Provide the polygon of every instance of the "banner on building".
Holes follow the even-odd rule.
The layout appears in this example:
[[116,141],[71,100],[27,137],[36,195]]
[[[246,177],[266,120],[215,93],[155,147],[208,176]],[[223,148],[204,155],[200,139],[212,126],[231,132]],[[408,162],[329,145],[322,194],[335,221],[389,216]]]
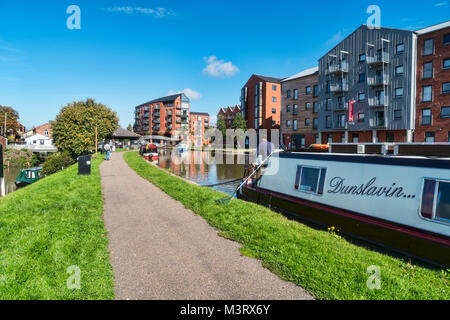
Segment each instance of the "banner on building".
[[354,106],[355,102],[354,100],[350,100],[349,103],[349,107],[348,111],[349,113],[348,122],[350,123],[354,123]]

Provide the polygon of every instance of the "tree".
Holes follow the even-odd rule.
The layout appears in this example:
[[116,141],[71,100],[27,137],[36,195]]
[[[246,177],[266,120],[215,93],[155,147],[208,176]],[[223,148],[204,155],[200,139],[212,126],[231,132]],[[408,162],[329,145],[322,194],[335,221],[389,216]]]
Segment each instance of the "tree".
[[217,124],[216,125],[218,130],[221,131],[223,136],[226,136],[226,121],[224,116],[220,115],[217,120]]
[[6,112],[6,117],[7,119],[6,124],[6,128],[7,132],[13,134],[11,135],[15,135],[19,129],[19,121],[18,123],[19,116],[18,112],[11,107],[5,106],[1,106],[0,104],[0,127],[2,127],[1,133],[4,133],[5,114]]
[[243,118],[242,114],[238,114],[234,119],[232,124],[231,127],[233,130],[237,130],[240,129],[244,131],[244,132],[247,131],[247,121]]
[[129,131],[133,131],[133,127],[132,124],[130,124],[127,126],[127,130]]
[[95,149],[95,127],[97,127],[97,135],[98,141],[109,138],[114,131],[118,128],[118,118],[116,113],[103,104],[96,103],[92,98],[85,101],[74,102],[63,107],[52,124],[53,136],[55,145],[62,151],[66,151],[70,153],[72,158]]

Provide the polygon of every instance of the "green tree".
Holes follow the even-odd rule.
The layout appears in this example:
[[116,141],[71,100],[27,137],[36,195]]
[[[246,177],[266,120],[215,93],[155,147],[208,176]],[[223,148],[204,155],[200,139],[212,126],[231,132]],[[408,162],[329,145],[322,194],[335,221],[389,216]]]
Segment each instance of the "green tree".
[[15,135],[19,129],[19,123],[18,121],[19,117],[19,113],[11,107],[5,106],[1,106],[0,104],[0,125],[2,129],[1,133],[4,133],[3,129],[5,121],[5,112],[6,114],[6,127],[7,133],[9,133],[13,135]]
[[225,117],[221,115],[222,116],[219,116],[217,120],[217,124],[216,125],[218,130],[221,131],[223,136],[226,136],[226,122]]
[[127,130],[129,131],[133,131],[133,127],[131,123],[127,126]]
[[234,119],[232,124],[231,127],[233,130],[237,130],[240,129],[244,131],[244,132],[247,131],[247,121],[243,118],[242,114],[238,114]]
[[60,151],[68,151],[73,158],[77,156],[95,149],[95,127],[97,127],[98,141],[109,138],[114,131],[118,128],[118,118],[116,113],[103,104],[96,103],[92,98],[85,101],[74,102],[62,108],[55,121],[52,126],[54,142]]

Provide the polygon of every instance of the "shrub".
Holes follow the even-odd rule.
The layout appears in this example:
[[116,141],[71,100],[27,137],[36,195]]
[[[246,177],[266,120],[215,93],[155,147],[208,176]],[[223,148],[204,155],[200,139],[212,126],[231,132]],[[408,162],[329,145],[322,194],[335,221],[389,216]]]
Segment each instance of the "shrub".
[[54,173],[75,163],[74,159],[72,158],[68,152],[61,152],[63,153],[58,153],[48,156],[47,160],[44,162],[42,172],[43,175],[49,175]]

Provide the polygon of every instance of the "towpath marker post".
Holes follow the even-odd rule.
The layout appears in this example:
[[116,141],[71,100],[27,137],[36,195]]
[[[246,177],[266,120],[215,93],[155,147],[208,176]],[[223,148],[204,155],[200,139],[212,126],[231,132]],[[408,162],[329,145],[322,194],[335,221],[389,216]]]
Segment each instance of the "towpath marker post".
[[5,189],[4,171],[3,166],[4,161],[3,158],[3,145],[0,144],[0,190],[0,196],[3,197],[4,197],[6,192]]

